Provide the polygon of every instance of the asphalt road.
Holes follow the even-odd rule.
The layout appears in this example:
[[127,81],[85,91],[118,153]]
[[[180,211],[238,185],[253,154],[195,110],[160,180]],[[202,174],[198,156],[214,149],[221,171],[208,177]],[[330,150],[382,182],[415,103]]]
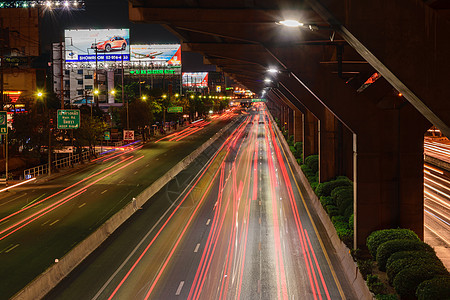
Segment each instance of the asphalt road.
[[[120,151],[97,160],[93,163],[60,176],[54,176],[50,181],[40,180],[0,193],[0,299],[6,299],[13,295],[65,254],[128,203],[137,195],[165,173],[183,158],[203,143],[232,120],[231,113],[224,116],[215,117],[211,124],[204,122],[200,125],[184,130],[177,139],[170,142],[162,141],[149,143],[141,148]],[[166,209],[169,204],[164,202],[161,209]]]
[[450,270],[450,178],[445,175],[447,174],[438,168],[425,164],[424,191],[424,225],[425,241],[431,245],[435,250],[448,269]]
[[294,175],[265,108],[261,103],[235,126],[230,136],[226,135],[211,147],[189,167],[152,198],[146,205],[48,295],[46,299],[344,299],[355,299],[351,286],[345,279],[336,261],[336,257],[328,239],[316,217],[306,208],[302,184]]

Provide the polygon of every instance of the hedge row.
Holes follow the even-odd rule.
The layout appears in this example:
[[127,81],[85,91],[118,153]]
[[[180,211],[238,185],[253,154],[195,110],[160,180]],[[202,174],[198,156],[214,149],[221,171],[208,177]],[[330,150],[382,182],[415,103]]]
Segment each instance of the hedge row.
[[318,185],[318,155],[312,155],[305,158],[305,164],[301,165],[301,168],[312,188],[315,189]]
[[[367,239],[366,244],[373,258],[375,258],[380,270],[387,272],[389,284],[391,284],[402,298],[411,299],[450,299],[450,275],[446,268],[436,255],[432,247],[420,240],[415,233],[407,229],[388,229],[373,232]],[[369,287],[374,284],[367,281]]]
[[351,180],[344,176],[340,176],[333,180],[318,184],[314,191],[319,196],[319,200],[327,213],[330,217],[333,224],[340,239],[350,248],[352,248],[353,236],[353,189]]

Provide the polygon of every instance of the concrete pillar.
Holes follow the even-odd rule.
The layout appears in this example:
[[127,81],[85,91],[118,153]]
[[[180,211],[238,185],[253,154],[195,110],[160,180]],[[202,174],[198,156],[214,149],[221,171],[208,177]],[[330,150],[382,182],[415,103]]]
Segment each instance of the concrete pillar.
[[339,175],[337,167],[338,161],[342,157],[338,157],[340,150],[338,131],[338,124],[339,122],[333,114],[328,109],[324,108],[323,109],[322,119],[319,122],[319,182],[325,182],[335,178],[338,174]]
[[297,142],[303,142],[303,114],[298,110],[294,110],[294,134],[294,143]]
[[289,136],[295,135],[294,134],[294,110],[290,108],[287,109],[288,113],[288,128]]
[[307,157],[314,154],[318,154],[318,121],[316,117],[310,112],[306,111],[304,118],[304,131],[303,138],[304,136],[303,145],[303,161]]
[[386,111],[376,122],[369,122],[354,135],[355,191],[355,227],[355,247],[364,247],[367,236],[375,230],[400,227],[412,229],[423,239],[423,137],[426,127],[422,117],[411,107],[406,107],[401,110]]

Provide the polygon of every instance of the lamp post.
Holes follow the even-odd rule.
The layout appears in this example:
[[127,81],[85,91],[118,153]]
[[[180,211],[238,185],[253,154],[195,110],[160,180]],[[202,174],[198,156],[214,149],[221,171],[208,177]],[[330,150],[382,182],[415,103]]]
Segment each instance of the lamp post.
[[38,91],[36,95],[38,99],[39,99],[44,102],[45,108],[46,114],[47,112],[47,117],[49,122],[48,127],[49,125],[49,134],[48,139],[49,137],[48,144],[48,176],[52,175],[51,174],[51,132],[50,115],[47,103],[44,98],[44,94],[42,91]]
[[165,121],[166,109],[167,109],[165,101],[167,97],[168,96],[164,94],[162,95],[163,101],[163,131],[165,131]]

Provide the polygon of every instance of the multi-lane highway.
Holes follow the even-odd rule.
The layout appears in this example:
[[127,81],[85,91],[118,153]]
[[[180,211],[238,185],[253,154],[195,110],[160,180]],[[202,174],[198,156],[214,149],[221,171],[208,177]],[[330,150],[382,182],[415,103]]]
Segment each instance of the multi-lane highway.
[[[355,299],[350,284],[345,280],[328,239],[320,226],[305,205],[308,199],[304,199],[301,184],[294,174],[264,105],[258,105],[236,124],[231,134],[214,144],[190,166],[157,194],[128,222],[117,231],[92,255],[52,292],[48,295],[47,299],[344,299]],[[167,139],[159,143],[169,145],[174,142]],[[160,216],[155,216],[159,210]]]
[[0,194],[0,298],[9,298],[53,264],[77,244],[84,239],[109,218],[127,204],[137,195],[163,175],[177,163],[237,116],[232,113],[227,113],[213,119],[212,123],[201,121],[166,137],[167,139],[176,138],[170,142],[153,142],[134,148],[127,148],[103,156],[87,166],[59,176],[55,174],[50,180],[40,179]]
[[447,268],[450,269],[450,178],[448,177],[448,173],[436,167],[426,164],[425,163],[424,190],[424,223],[425,241],[432,245],[435,249],[438,255],[443,261]]

